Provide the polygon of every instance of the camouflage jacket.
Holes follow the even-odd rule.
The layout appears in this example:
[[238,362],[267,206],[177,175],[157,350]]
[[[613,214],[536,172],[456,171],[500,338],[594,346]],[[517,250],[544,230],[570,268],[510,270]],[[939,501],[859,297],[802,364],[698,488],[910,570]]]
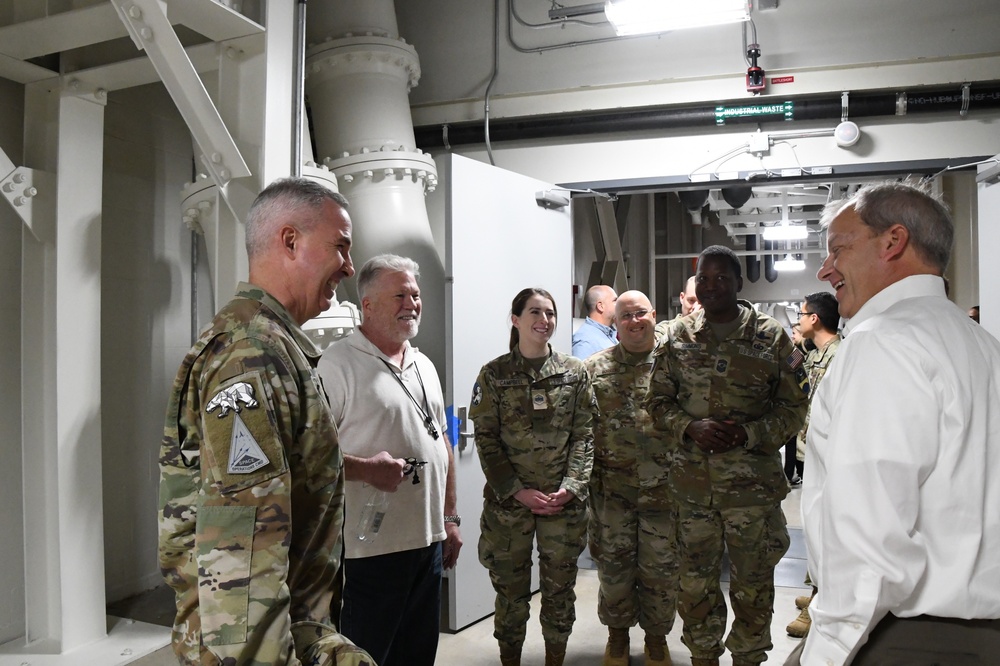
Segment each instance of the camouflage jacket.
[[655,431],[644,403],[649,386],[653,360],[652,352],[644,354],[632,354],[619,344],[595,354],[585,360],[585,365],[591,377],[599,411],[594,420],[594,477],[601,477],[607,486],[626,485],[631,487],[650,488],[659,486],[666,482],[670,464],[669,452],[664,436]]
[[553,351],[538,373],[516,349],[483,366],[474,388],[470,415],[475,425],[475,442],[487,482],[484,497],[503,502],[525,487],[552,493],[564,487],[582,501],[586,500],[593,461],[593,435],[592,428],[595,406],[592,384],[581,360]]
[[[809,352],[805,362],[808,374],[809,388],[809,399],[814,395],[836,354],[842,338],[837,335],[821,349],[817,348]],[[807,414],[804,423],[798,435],[800,441],[805,442],[809,423],[809,411]]]
[[169,402],[160,457],[159,561],[163,575],[176,594],[177,612],[173,632],[174,648],[183,664],[297,665],[312,648],[298,643],[341,641],[336,634],[342,591],[343,462],[335,427],[315,366],[320,354],[281,304],[260,288],[244,283],[186,356],[178,372]]
[[[777,452],[801,426],[807,409],[808,383],[802,363],[803,359],[777,320],[755,311],[751,304],[741,300],[740,325],[720,343],[702,311],[673,322],[654,352],[654,368],[646,406],[657,428],[664,430],[678,453],[669,481],[674,498],[705,506],[729,507],[768,504],[780,501],[789,491]],[[706,418],[742,424],[748,436],[746,447],[708,456],[683,434],[691,421]]]

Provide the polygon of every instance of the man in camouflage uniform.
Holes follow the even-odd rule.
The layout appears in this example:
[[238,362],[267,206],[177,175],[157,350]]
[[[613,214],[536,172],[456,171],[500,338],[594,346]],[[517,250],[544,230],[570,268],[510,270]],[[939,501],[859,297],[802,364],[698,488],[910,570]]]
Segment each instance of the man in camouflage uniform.
[[[685,283],[685,288],[679,295],[680,312],[675,319],[685,316],[697,311],[701,308],[697,298],[695,286],[695,276],[691,276]],[[655,328],[655,335],[657,340],[660,339],[673,320],[665,320],[658,323]]]
[[159,559],[162,573],[175,592],[177,612],[171,641],[181,665],[373,666],[371,659],[338,632],[342,584],[343,464],[334,423],[315,367],[321,355],[299,327],[329,307],[339,280],[354,274],[350,256],[351,222],[342,196],[307,180],[291,179],[274,182],[253,203],[245,227],[251,282],[240,284],[235,298],[220,311],[182,362],[169,402],[160,459]]
[[762,662],[771,648],[770,629],[774,597],[773,570],[790,543],[780,503],[789,490],[777,453],[802,424],[807,407],[808,384],[802,365],[802,354],[796,350],[779,323],[736,297],[742,286],[740,262],[730,248],[711,246],[700,254],[696,276],[698,297],[703,310],[672,323],[654,354],[655,364],[646,408],[672,442],[676,458],[668,480],[678,511],[677,535],[680,566],[678,610],[684,622],[683,641],[691,650],[693,666],[716,666],[724,650],[722,641],[727,613],[719,582],[724,549],[728,549],[731,565],[730,597],[735,619],[724,646],[733,654],[733,666],[748,666]]
[[599,409],[594,428],[594,464],[590,486],[590,551],[597,565],[600,583],[598,614],[601,622],[610,628],[603,666],[629,666],[629,628],[638,623],[645,630],[645,666],[667,666],[672,663],[665,643],[674,621],[678,585],[674,513],[668,490],[669,453],[663,437],[653,431],[652,422],[643,405],[649,386],[655,343],[656,314],[648,298],[638,290],[621,293],[616,304],[616,322],[620,344],[592,355],[584,362],[593,382]]
[[[838,332],[840,319],[838,303],[835,296],[828,292],[817,292],[806,296],[800,308],[798,325],[803,339],[813,341],[814,347],[809,353],[805,362],[808,374],[811,400],[838,350],[841,338]],[[808,607],[817,590],[807,573],[805,583],[813,588],[809,596],[796,597],[795,602],[801,613],[786,627],[787,633],[793,637],[800,638],[805,636],[811,625]],[[806,441],[809,421],[809,411],[806,420],[797,437],[797,459],[804,462]]]

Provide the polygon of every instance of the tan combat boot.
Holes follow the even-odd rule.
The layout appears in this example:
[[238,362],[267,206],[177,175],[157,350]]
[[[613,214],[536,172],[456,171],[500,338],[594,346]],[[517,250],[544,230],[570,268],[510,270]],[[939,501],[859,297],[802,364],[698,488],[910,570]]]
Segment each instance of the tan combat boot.
[[808,608],[803,608],[800,612],[799,616],[786,627],[786,631],[789,636],[796,638],[802,638],[806,636],[811,625],[811,618],[809,614]]
[[629,628],[613,628],[609,627],[609,637],[604,656],[602,666],[629,666]]
[[547,643],[545,645],[545,666],[563,666],[566,649],[566,644],[559,645]]
[[692,657],[692,666],[719,666],[719,658],[696,658]]
[[501,666],[521,666],[521,647],[512,647],[500,645],[500,654]]
[[812,599],[812,596],[805,595],[807,596],[799,596],[795,598],[795,605],[797,609],[802,610],[808,608],[809,605]]
[[652,635],[647,633],[645,637],[645,666],[672,666],[673,662],[669,654],[669,650],[666,644],[666,637],[661,635]]

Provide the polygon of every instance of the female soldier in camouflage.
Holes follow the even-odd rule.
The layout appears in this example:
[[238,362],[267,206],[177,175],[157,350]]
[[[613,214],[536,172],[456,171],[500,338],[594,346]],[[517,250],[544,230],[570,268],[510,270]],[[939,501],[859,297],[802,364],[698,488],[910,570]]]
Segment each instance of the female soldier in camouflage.
[[580,360],[552,350],[548,342],[556,328],[556,309],[553,297],[544,289],[532,288],[521,290],[512,302],[510,352],[484,365],[475,385],[470,416],[474,419],[477,448],[487,480],[479,546],[479,559],[488,570],[497,595],[494,634],[499,643],[503,666],[519,666],[529,612],[532,539],[537,536],[542,600],[540,619],[546,650],[546,666],[561,666],[575,617],[574,608],[578,558],[584,547],[587,523],[585,503],[593,459],[592,419],[595,402],[590,379]]

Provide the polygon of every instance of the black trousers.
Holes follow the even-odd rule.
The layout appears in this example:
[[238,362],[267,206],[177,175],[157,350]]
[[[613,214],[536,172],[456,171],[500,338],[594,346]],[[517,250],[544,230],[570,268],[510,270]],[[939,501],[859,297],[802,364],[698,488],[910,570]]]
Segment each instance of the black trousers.
[[804,461],[797,461],[796,456],[797,442],[794,436],[784,447],[784,471],[786,478],[790,481],[794,478],[796,474],[801,478],[803,473]]
[[[850,666],[990,666],[1000,663],[1000,620],[967,620],[929,616],[919,616],[911,618],[898,618],[890,614],[875,626],[865,644],[860,649]],[[784,666],[798,666],[801,645],[789,657]]]
[[440,597],[442,570],[441,541],[428,547],[371,557],[345,560],[345,584],[342,616],[342,633],[368,652],[380,666],[434,666],[439,635]]

